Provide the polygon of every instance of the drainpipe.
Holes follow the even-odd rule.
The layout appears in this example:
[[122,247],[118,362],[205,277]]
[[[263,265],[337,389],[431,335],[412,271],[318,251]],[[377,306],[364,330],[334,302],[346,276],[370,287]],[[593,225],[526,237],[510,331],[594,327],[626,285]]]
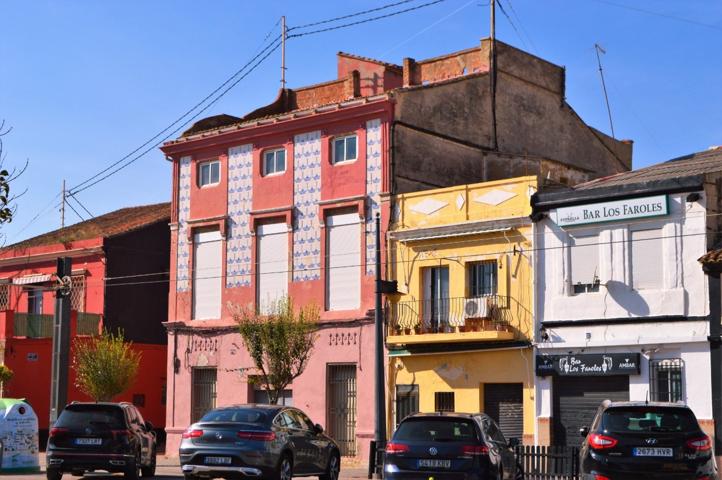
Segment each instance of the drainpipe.
[[709,295],[709,310],[710,334],[708,338],[710,349],[712,402],[712,407],[714,427],[714,448],[718,466],[722,463],[722,423],[722,329],[722,314],[720,272],[717,268],[711,271],[705,268],[707,274]]

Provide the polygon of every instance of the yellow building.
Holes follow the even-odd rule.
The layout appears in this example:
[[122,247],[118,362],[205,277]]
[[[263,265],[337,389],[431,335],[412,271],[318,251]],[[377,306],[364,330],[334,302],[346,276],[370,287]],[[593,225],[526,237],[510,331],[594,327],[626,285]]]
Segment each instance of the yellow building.
[[388,312],[389,386],[392,398],[389,422],[392,429],[406,415],[415,411],[485,412],[495,419],[507,437],[516,437],[528,444],[534,442],[534,379],[531,341],[533,337],[533,250],[530,197],[536,191],[537,179],[532,176],[398,195],[393,198],[394,221],[389,232],[389,279],[397,281],[399,294],[391,296]]

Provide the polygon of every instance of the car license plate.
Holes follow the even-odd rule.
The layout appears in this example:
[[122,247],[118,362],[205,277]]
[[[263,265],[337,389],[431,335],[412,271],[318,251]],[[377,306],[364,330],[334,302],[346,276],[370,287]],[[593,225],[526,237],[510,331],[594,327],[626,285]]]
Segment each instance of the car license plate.
[[447,469],[451,467],[451,460],[429,459],[418,459],[418,467],[433,468],[442,468]]
[[76,438],[75,440],[75,444],[78,445],[89,445],[94,446],[101,445],[102,443],[102,439],[100,438]]
[[205,464],[220,465],[228,465],[232,463],[231,461],[231,457],[209,456],[205,458]]
[[673,448],[647,447],[639,447],[633,449],[633,456],[663,457],[673,457]]

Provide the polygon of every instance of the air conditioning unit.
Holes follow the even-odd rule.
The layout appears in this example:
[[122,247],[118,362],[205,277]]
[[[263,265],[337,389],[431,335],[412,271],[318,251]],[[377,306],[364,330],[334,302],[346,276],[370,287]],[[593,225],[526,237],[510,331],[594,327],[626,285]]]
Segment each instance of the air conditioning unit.
[[486,297],[478,297],[474,298],[470,298],[465,300],[464,309],[464,318],[488,318],[489,308],[488,303]]

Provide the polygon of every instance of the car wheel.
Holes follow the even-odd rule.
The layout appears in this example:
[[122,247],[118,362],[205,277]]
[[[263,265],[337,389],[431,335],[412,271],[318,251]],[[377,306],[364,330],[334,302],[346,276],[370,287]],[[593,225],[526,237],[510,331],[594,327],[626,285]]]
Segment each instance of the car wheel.
[[128,480],[138,480],[140,476],[141,461],[139,455],[137,455],[134,461],[129,462],[124,473],[124,478]]
[[61,480],[63,474],[61,471],[54,469],[48,469],[46,473],[46,476],[47,480]]
[[338,480],[340,472],[340,462],[338,453],[333,452],[330,457],[325,474],[319,477],[320,480]]
[[277,480],[291,480],[293,475],[293,464],[291,459],[289,455],[285,454],[282,457],[277,470],[275,478]]
[[156,452],[157,451],[153,450],[151,456],[150,462],[148,466],[141,466],[141,473],[142,477],[147,478],[155,476],[156,466]]

